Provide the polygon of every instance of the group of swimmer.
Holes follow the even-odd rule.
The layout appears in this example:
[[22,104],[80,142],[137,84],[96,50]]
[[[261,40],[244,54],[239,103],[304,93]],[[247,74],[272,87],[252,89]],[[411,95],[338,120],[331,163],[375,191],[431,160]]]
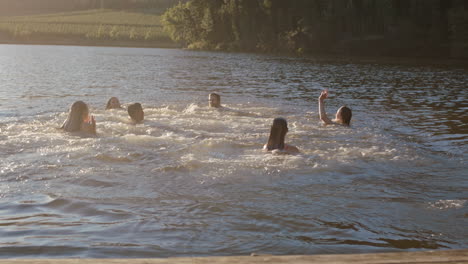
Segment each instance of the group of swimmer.
[[[68,117],[60,128],[68,132],[83,132],[89,134],[96,135],[96,122],[94,116],[89,114],[89,110],[87,104],[82,101],[77,101],[72,104]],[[137,123],[141,123],[144,119],[144,114],[143,109],[140,103],[134,103],[128,106],[127,110],[132,122]],[[105,110],[115,109],[123,109],[118,98],[113,97],[108,100]]]
[[[82,101],[77,101],[71,106],[69,114],[61,129],[68,132],[82,132],[94,135],[96,134],[96,122],[94,116],[90,115],[87,104]],[[276,153],[294,154],[299,152],[298,148],[291,145],[285,144],[285,137],[288,131],[287,120],[280,117],[274,119],[270,131],[269,139],[262,149]],[[351,109],[344,105],[338,109],[333,120],[328,117],[325,111],[325,105],[324,101],[328,98],[328,90],[323,90],[318,98],[319,112],[320,120],[325,124],[338,124],[346,126],[350,125],[352,114]],[[144,112],[141,103],[133,103],[127,107],[127,111],[132,122],[136,124],[143,122],[144,118]],[[221,108],[221,98],[219,94],[211,93],[209,96],[209,107]],[[115,109],[124,109],[121,104],[118,98],[113,97],[108,100],[105,110]]]

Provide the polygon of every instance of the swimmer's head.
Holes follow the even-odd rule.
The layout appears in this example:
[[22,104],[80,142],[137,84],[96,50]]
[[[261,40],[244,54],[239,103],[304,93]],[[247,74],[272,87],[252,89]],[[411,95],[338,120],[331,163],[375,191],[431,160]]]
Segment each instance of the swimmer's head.
[[131,119],[137,123],[139,123],[143,121],[144,117],[144,113],[142,107],[140,103],[133,103],[135,104],[131,104],[128,108],[128,113]]
[[212,107],[217,107],[215,108],[221,107],[221,102],[220,95],[215,93],[211,93],[210,95],[209,93],[209,106]]
[[345,125],[349,126],[352,117],[352,113],[351,109],[345,106],[342,106],[337,110],[335,119],[339,122]]
[[79,117],[80,115],[83,120],[84,120],[88,117],[89,113],[89,110],[87,104],[82,101],[77,101],[72,105],[71,110],[72,113],[78,113]]
[[285,143],[285,136],[288,131],[287,121],[283,118],[275,118],[271,127],[270,134],[267,144],[267,149],[270,150],[278,149],[280,150],[284,149]]
[[106,106],[106,110],[111,109],[116,109],[121,108],[121,105],[119,99],[116,97],[111,97],[108,101]]
[[89,114],[89,110],[87,104],[82,101],[77,101],[75,102],[74,102],[70,109],[70,111],[67,119],[63,125],[62,128],[67,131],[70,132],[79,131],[81,128],[82,123],[88,118]]

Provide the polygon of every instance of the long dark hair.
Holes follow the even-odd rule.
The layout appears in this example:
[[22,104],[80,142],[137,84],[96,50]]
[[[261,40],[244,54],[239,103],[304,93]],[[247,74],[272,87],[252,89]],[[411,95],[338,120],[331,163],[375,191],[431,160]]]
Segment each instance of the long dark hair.
[[285,136],[288,131],[287,122],[284,118],[275,118],[271,127],[270,135],[268,140],[267,147],[268,150],[280,149],[280,150],[284,149],[285,145]]
[[142,105],[139,103],[136,103],[129,105],[127,110],[129,115],[131,118],[133,120],[137,122],[141,122],[143,119],[140,120],[140,117],[137,116],[137,112],[143,112]]
[[82,124],[84,120],[83,113],[88,112],[88,108],[86,104],[82,101],[77,101],[71,106],[70,111],[67,119],[64,123],[61,128],[68,132],[73,132],[80,131]]
[[350,122],[352,117],[352,113],[351,109],[346,106],[343,106],[340,111],[339,110],[338,116],[343,123],[344,124],[348,126],[350,126]]

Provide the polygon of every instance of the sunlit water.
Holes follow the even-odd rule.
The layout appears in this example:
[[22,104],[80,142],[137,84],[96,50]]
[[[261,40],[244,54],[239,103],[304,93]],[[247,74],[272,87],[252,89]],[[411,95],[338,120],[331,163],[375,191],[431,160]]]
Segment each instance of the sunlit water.
[[[468,174],[467,170],[468,112],[468,70],[455,66],[403,64],[353,63],[346,61],[304,59],[261,55],[194,52],[177,50],[48,46],[15,46],[1,45],[0,51],[0,257],[148,257],[276,254],[348,253],[411,250],[467,248],[468,244]],[[97,121],[98,137],[87,137],[64,133],[58,128],[66,118],[69,107],[76,100],[87,101]],[[273,118],[282,116],[289,121],[289,131],[286,141],[302,150],[300,155],[274,155],[262,152]],[[344,103],[354,110],[352,128],[322,126],[318,120],[317,97],[323,88],[328,88],[331,95],[326,104],[330,116]],[[145,124],[131,125],[125,110],[104,111],[106,100],[115,95],[126,105],[136,101],[144,104]],[[221,93],[224,108],[220,110],[207,108],[209,92]]]

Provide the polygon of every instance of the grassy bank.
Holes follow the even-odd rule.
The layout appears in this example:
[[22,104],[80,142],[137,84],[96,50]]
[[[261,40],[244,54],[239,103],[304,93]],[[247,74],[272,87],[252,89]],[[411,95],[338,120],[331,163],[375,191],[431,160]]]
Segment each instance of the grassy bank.
[[103,10],[96,10],[29,16],[0,17],[0,43],[56,44],[93,45],[163,47],[175,47],[168,34],[163,30],[160,13],[147,13],[132,11],[125,11]]

